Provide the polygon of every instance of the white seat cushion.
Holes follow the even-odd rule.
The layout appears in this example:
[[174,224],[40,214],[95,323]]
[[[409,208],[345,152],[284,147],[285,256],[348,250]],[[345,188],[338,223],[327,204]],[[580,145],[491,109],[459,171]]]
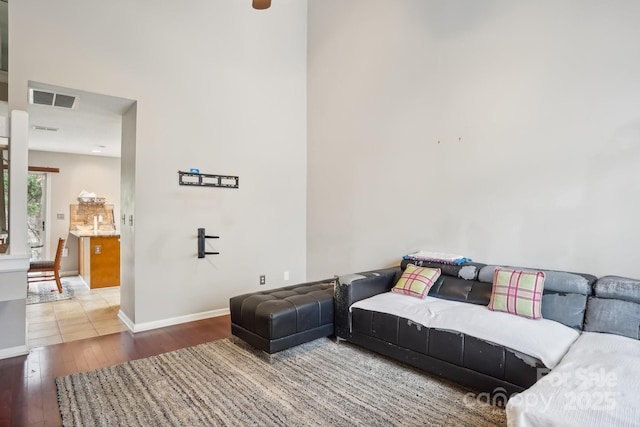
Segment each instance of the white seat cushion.
[[389,292],[377,295],[355,303],[351,307],[390,314],[405,318],[427,327],[455,331],[506,347],[542,361],[549,368],[553,368],[565,354],[573,342],[578,338],[579,334],[576,330],[555,321],[544,319],[534,320],[502,312],[491,311],[485,306],[462,302],[452,301],[426,296],[423,300]]
[[560,363],[548,374],[527,390],[511,398],[506,407],[508,425],[522,427],[577,426],[610,426],[615,427],[638,426],[640,422],[640,401],[638,393],[640,389],[640,341],[612,334],[588,332],[584,332],[571,347]]

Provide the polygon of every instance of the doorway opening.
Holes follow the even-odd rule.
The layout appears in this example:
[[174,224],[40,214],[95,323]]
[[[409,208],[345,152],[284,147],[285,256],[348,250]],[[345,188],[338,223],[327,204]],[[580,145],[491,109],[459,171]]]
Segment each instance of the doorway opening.
[[[32,101],[29,106],[29,167],[54,168],[58,173],[29,173],[29,209],[28,232],[33,258],[48,259],[54,252],[51,247],[62,237],[66,242],[60,270],[64,295],[48,295],[46,285],[40,284],[42,289],[29,289],[45,295],[38,303],[31,304],[27,296],[28,335],[30,348],[121,332],[128,329],[118,317],[120,309],[120,215],[122,123],[123,116],[136,102],[132,100],[36,82],[28,82]],[[68,107],[38,102],[37,94],[54,94],[54,99],[75,99]],[[99,239],[109,239],[109,245]]]

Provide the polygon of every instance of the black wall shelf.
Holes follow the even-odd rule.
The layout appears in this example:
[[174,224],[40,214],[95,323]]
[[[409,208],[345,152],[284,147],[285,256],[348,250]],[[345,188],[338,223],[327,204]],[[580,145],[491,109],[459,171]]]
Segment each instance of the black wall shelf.
[[179,177],[179,185],[191,186],[210,187],[233,188],[239,188],[239,177],[235,176],[211,174],[178,171]]

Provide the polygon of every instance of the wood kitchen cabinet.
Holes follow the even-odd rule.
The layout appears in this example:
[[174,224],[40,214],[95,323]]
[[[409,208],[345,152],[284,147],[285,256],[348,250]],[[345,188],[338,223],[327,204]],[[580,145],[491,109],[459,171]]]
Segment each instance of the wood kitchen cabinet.
[[91,233],[81,232],[71,232],[78,237],[79,272],[83,279],[91,289],[115,286],[120,286],[120,238],[119,234],[106,232],[106,233],[95,232]]

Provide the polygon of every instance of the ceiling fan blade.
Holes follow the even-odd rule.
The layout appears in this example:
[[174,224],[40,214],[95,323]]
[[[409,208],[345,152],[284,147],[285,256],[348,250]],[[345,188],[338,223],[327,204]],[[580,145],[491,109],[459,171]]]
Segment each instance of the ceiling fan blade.
[[271,4],[271,0],[253,0],[253,4],[252,4],[254,9],[265,9],[269,8]]

